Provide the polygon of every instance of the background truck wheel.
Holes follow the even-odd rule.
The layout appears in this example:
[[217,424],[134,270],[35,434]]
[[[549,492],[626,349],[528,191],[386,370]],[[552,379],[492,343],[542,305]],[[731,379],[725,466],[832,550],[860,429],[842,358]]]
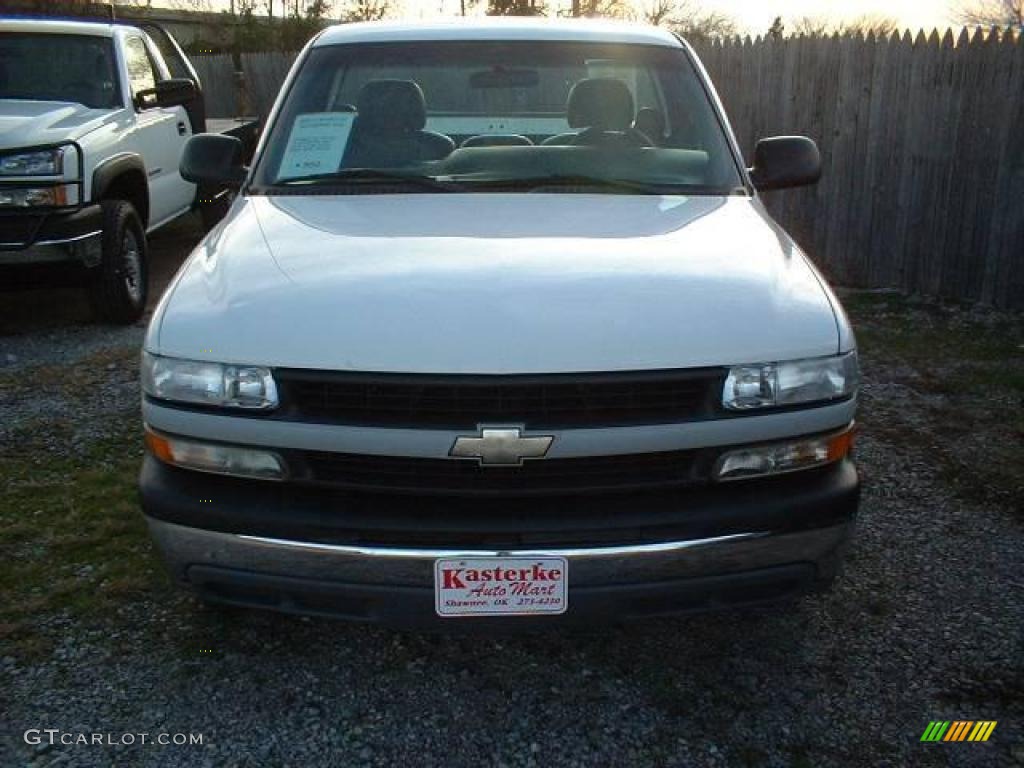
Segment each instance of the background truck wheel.
[[89,290],[91,304],[94,312],[101,321],[128,325],[138,320],[144,312],[148,292],[147,281],[148,276],[145,233],[140,220],[133,206],[126,201],[112,200],[102,202],[103,214],[102,259]]

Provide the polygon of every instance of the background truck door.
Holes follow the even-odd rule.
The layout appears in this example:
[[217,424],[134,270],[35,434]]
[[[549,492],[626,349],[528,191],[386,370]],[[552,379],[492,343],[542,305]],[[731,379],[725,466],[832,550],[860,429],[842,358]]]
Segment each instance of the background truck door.
[[206,132],[206,121],[205,102],[202,96],[202,83],[193,65],[172,35],[160,25],[149,22],[142,22],[137,25],[147,33],[150,42],[154,44],[171,78],[187,78],[193,81],[199,94],[195,99],[184,105],[190,119],[193,134]]
[[136,118],[135,145],[145,162],[148,179],[150,204],[149,228],[191,207],[195,196],[195,186],[181,179],[178,167],[184,145],[192,133],[190,120],[184,106],[164,107],[157,106],[154,100],[140,99],[139,94],[154,87],[161,74],[148,45],[141,35],[131,35],[125,38],[125,57]]

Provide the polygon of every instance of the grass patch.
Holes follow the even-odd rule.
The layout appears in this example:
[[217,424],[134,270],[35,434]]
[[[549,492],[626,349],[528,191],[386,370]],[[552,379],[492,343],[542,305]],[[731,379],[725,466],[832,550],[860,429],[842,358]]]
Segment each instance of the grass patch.
[[59,395],[73,401],[89,397],[100,387],[113,380],[138,379],[139,350],[134,348],[113,347],[99,350],[77,361],[73,365],[53,364],[34,366],[28,376],[23,372],[12,372],[0,373],[0,396],[9,397],[33,396],[42,393]]
[[49,644],[40,620],[60,613],[91,624],[111,614],[125,601],[151,596],[170,587],[155,558],[137,504],[135,488],[139,453],[122,450],[117,457],[106,455],[99,461],[95,451],[77,461],[49,459],[42,467],[33,459],[4,460],[0,493],[0,527],[3,533],[4,556],[0,561],[0,639],[12,644],[20,656],[46,653]]
[[[854,324],[868,387],[859,416],[866,432],[898,446],[912,447],[928,453],[941,478],[961,499],[1003,504],[1024,521],[1024,395],[1024,318],[1016,315],[989,313],[956,305],[921,304],[890,293],[862,293],[845,296],[843,302]],[[900,388],[900,398],[889,388],[892,384]],[[871,385],[883,388],[873,396]]]
[[4,544],[0,565],[0,640],[18,656],[32,658],[46,655],[58,633],[48,626],[54,617],[67,617],[84,626],[97,626],[128,603],[170,590],[169,582],[156,558],[137,504],[136,479],[142,452],[140,423],[134,407],[107,414],[89,424],[88,434],[76,437],[85,425],[69,416],[110,382],[125,382],[137,377],[137,351],[118,348],[99,351],[69,366],[39,366],[0,377],[0,398],[36,398],[39,410],[10,425],[0,453],[0,540]]

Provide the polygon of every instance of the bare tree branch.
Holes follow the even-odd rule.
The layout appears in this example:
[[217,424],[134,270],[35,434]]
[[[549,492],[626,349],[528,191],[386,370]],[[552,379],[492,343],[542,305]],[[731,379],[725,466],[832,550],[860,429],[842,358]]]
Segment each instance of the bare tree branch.
[[973,26],[998,27],[1015,27],[1024,30],[1024,0],[972,0],[962,7],[956,15],[957,20],[966,25]]
[[737,32],[736,21],[730,16],[724,13],[703,9],[698,0],[641,0],[637,9],[639,18],[651,24],[670,28],[686,37],[694,39],[707,39],[732,36]]
[[494,16],[541,16],[546,15],[547,9],[543,0],[489,0],[486,14]]
[[658,26],[667,25],[674,20],[679,11],[679,4],[678,0],[648,0],[648,2],[641,4],[639,8],[639,16],[645,21],[650,24]]
[[573,7],[578,9],[578,14],[585,17],[626,18],[632,14],[632,8],[627,0],[579,0]]
[[393,16],[396,10],[393,0],[351,0],[342,6],[341,19],[346,22],[376,21]]
[[170,0],[169,5],[172,8],[177,10],[197,12],[212,12],[212,6],[210,0]]
[[788,25],[793,36],[804,36],[811,37],[837,34],[842,35],[867,34],[873,34],[877,36],[888,36],[899,29],[899,24],[896,19],[876,14],[864,14],[850,19],[833,19],[823,16],[806,16],[790,21]]

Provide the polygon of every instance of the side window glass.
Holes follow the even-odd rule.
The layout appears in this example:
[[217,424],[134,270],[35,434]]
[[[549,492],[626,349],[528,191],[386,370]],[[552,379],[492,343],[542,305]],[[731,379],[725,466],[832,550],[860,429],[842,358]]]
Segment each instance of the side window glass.
[[[132,37],[126,40],[126,65],[128,71],[133,101],[137,99],[140,92],[154,88],[156,80],[153,66],[142,38]],[[152,106],[150,103],[144,106]]]
[[157,49],[172,78],[193,78],[192,73],[165,31],[156,25],[141,25]]

